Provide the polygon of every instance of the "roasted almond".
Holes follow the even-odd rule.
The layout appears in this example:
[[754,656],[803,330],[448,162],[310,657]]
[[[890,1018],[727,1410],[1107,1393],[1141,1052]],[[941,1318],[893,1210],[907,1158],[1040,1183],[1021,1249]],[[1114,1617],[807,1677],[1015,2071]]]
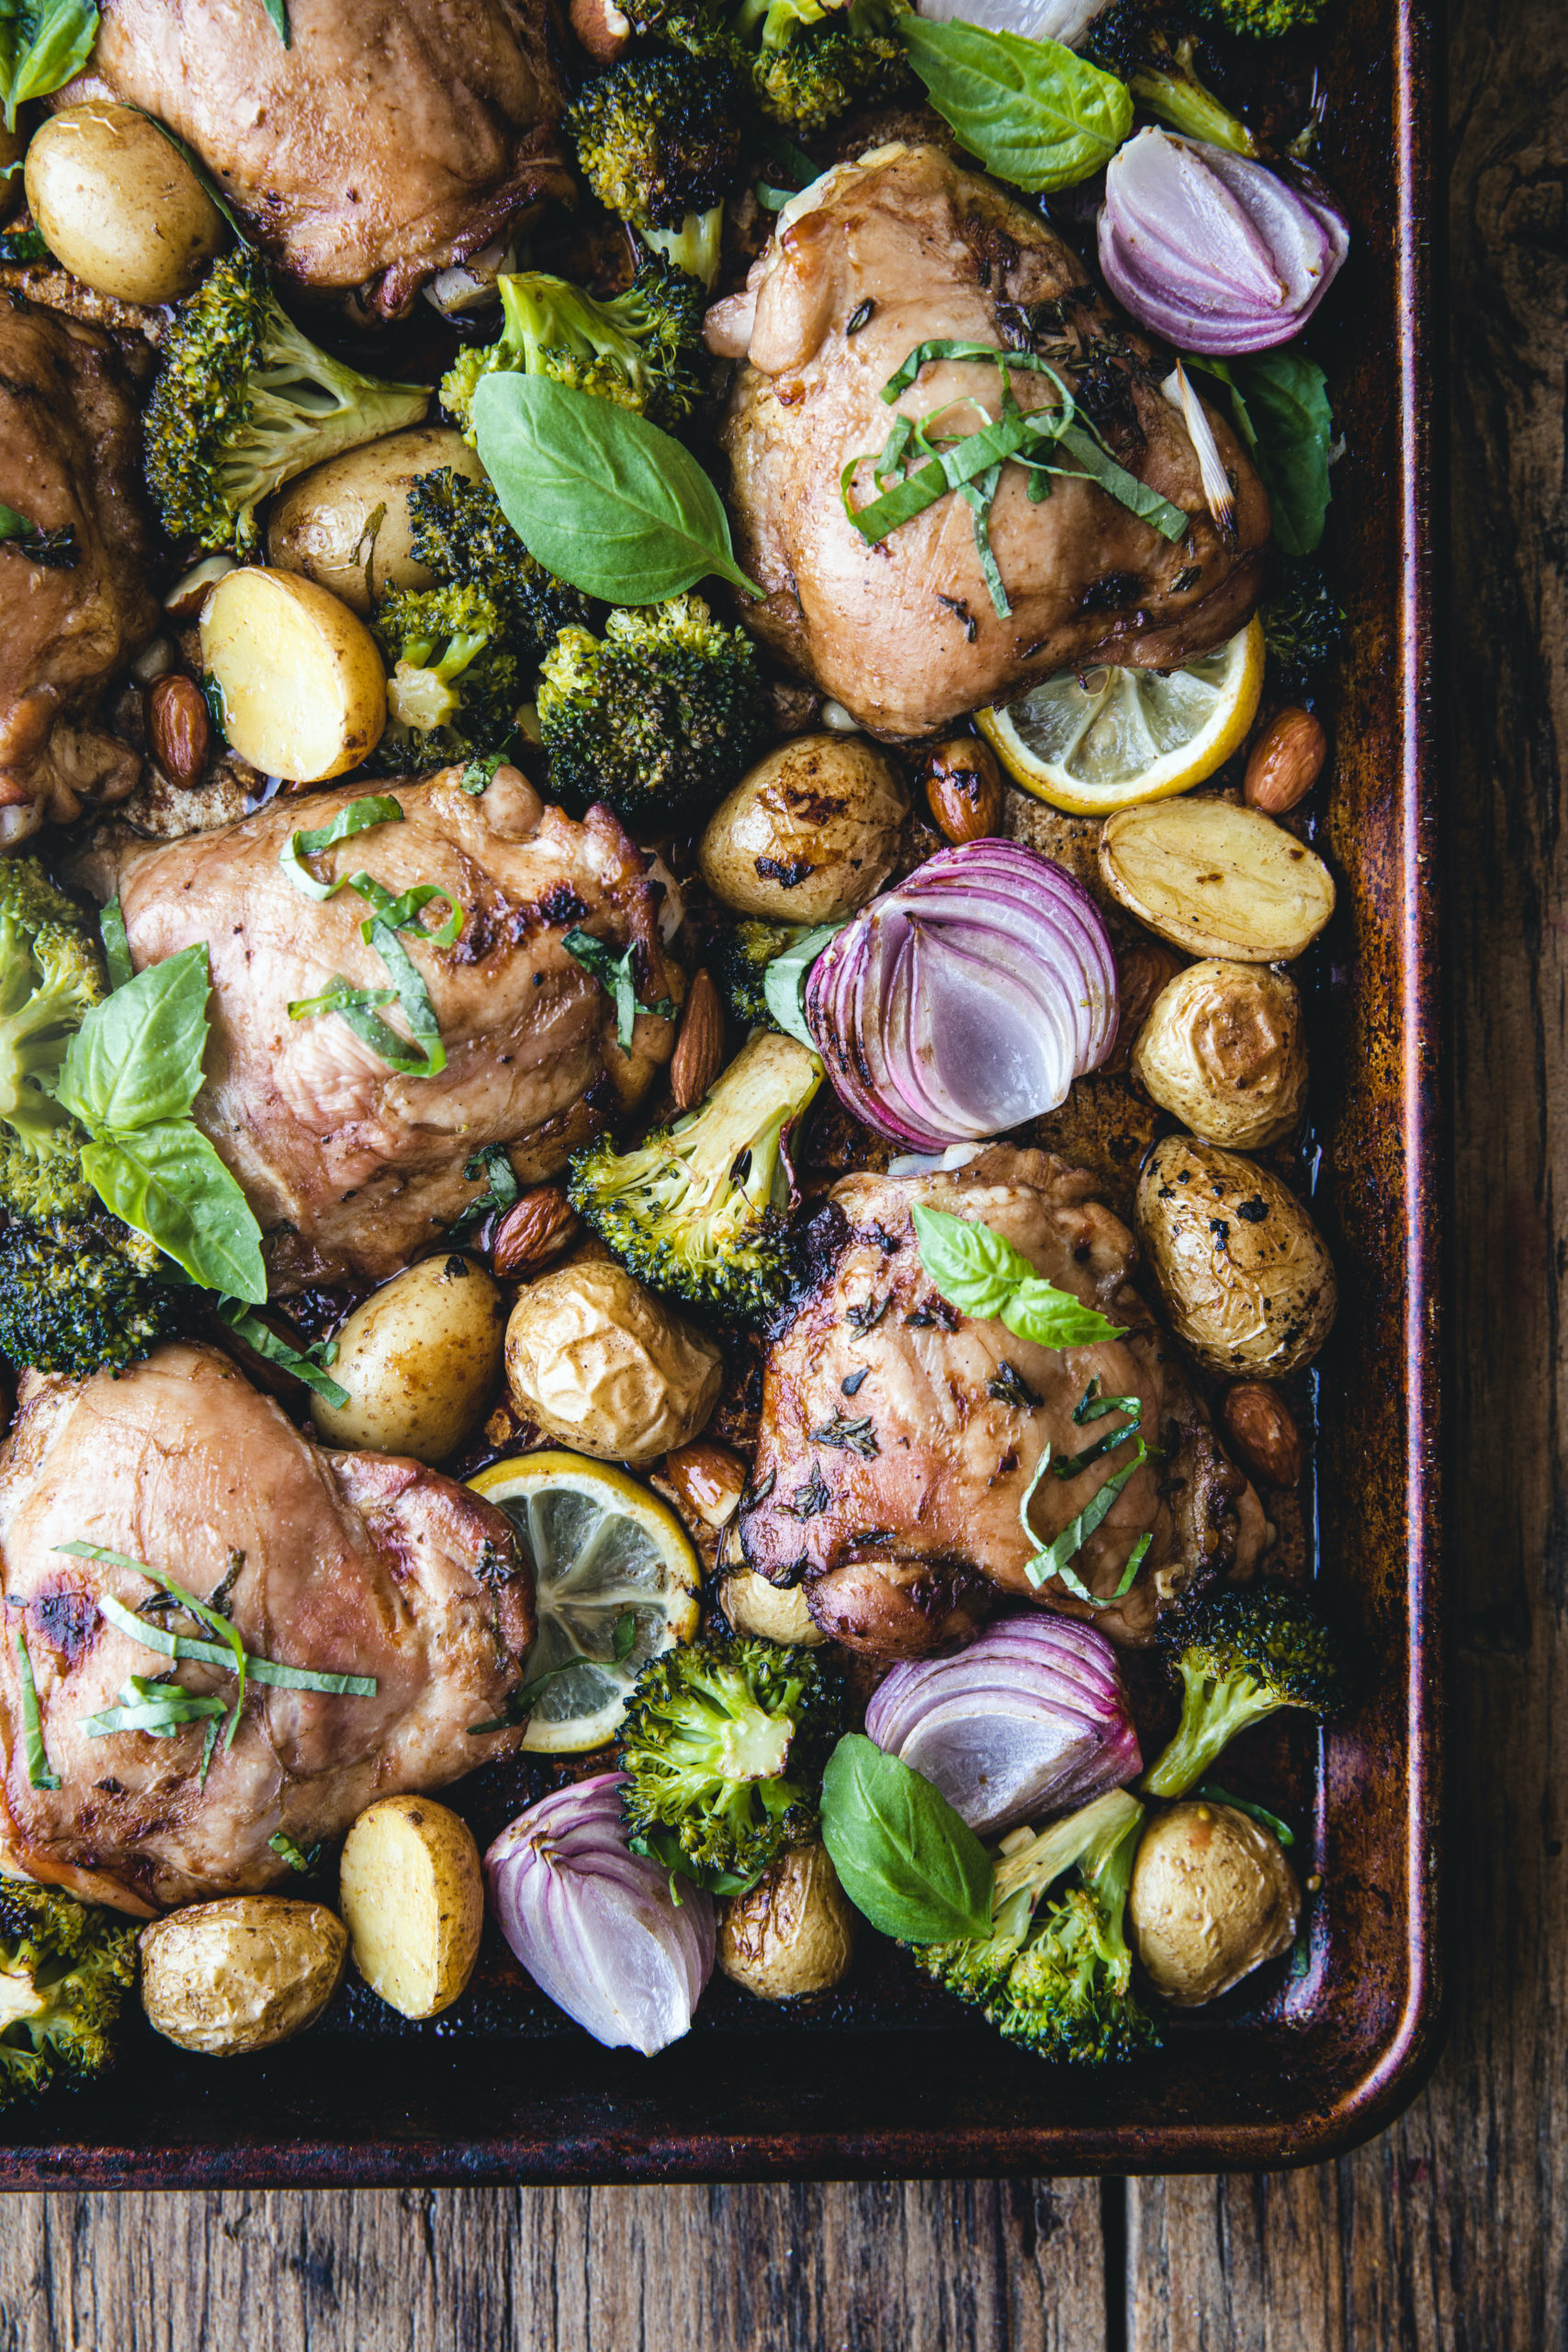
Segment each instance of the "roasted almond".
[[182,673],[171,672],[157,677],[146,691],[143,708],[149,748],[157,766],[171,783],[184,789],[198,785],[207,768],[212,726],[205,699],[194,681]]
[[491,1250],[491,1268],[498,1279],[515,1280],[530,1276],[558,1257],[575,1240],[581,1223],[563,1188],[548,1184],[526,1193],[508,1210],[496,1229]]
[[572,31],[596,64],[604,67],[616,62],[626,51],[634,34],[631,21],[612,0],[570,0],[570,17]]
[[1278,1390],[1263,1383],[1244,1383],[1232,1387],[1225,1395],[1222,1408],[1223,1427],[1242,1464],[1268,1486],[1292,1488],[1299,1483],[1304,1467],[1304,1447],[1292,1414]]
[[1245,800],[1250,807],[1277,817],[1295,807],[1318,780],[1327,757],[1327,740],[1319,720],[1302,707],[1289,707],[1278,713],[1254,745],[1248,758],[1244,781]]
[[695,975],[685,1001],[671,1071],[671,1084],[677,1107],[682,1113],[691,1109],[705,1097],[718,1075],[723,1063],[723,1012],[718,992],[710,976],[704,969]]
[[717,1530],[729,1521],[739,1505],[748,1473],[740,1457],[709,1440],[698,1440],[668,1454],[664,1465],[665,1480],[680,1502],[707,1526]]
[[938,742],[927,754],[922,777],[926,799],[933,821],[950,842],[957,844],[995,834],[999,829],[1004,797],[998,763],[988,745],[978,738],[955,736]]

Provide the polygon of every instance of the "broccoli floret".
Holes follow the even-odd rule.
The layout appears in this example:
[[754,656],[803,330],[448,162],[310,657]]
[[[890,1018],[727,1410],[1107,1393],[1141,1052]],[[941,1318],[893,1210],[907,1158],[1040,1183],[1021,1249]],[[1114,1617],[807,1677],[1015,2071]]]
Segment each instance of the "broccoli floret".
[[141,1361],[163,1340],[190,1329],[195,1290],[157,1277],[155,1268],[169,1266],[152,1243],[103,1215],[85,1223],[31,1227],[14,1222],[0,1231],[0,1356],[12,1365],[85,1377],[101,1369],[119,1370]]
[[1211,12],[1232,32],[1253,38],[1273,39],[1315,28],[1321,17],[1325,0],[1210,0]]
[[1179,1797],[1202,1779],[1228,1742],[1241,1731],[1284,1707],[1300,1708],[1324,1718],[1342,1710],[1349,1696],[1350,1678],[1339,1638],[1312,1600],[1275,1587],[1227,1587],[1206,1598],[1177,1620],[1168,1639],[1183,1688],[1182,1712],[1177,1733],[1143,1781],[1142,1787],[1161,1797]]
[[753,646],[742,631],[716,624],[702,597],[689,594],[656,606],[611,611],[603,641],[582,628],[563,629],[544,663],[536,707],[556,792],[581,806],[603,799],[632,828],[670,831],[700,819],[766,747],[771,724]]
[[481,589],[450,586],[434,590],[392,592],[378,605],[372,624],[391,666],[387,693],[389,725],[373,755],[374,763],[388,773],[419,772],[505,749],[513,733],[522,688],[517,659],[506,645],[500,615]]
[[[1125,1906],[1145,1809],[1122,1791],[1115,1791],[1016,1846],[998,1864],[990,1938],[910,1949],[919,1964],[946,1988],[979,2008],[999,2030],[1045,2060],[1094,2065],[1121,2062],[1159,2043],[1158,2030],[1131,1994],[1131,1956],[1123,1928]],[[1035,1909],[1049,1886],[1075,1866],[1081,1882],[1036,1918]]]
[[90,1009],[107,994],[107,975],[95,928],[83,906],[52,885],[35,858],[0,860],[0,1207],[32,1221],[88,1216],[97,1212],[98,1198],[81,1172],[81,1153],[87,1136],[53,1099],[53,1090],[70,1039]]
[[1126,82],[1134,98],[1148,111],[1186,136],[1254,158],[1258,151],[1251,131],[1201,80],[1195,66],[1197,38],[1186,28],[1162,22],[1160,0],[1113,0],[1113,5],[1094,19],[1084,40],[1085,53]]
[[608,209],[633,225],[645,241],[682,271],[710,288],[717,274],[724,198],[735,180],[742,159],[742,85],[717,26],[705,32],[694,16],[682,25],[690,43],[703,46],[703,55],[691,54],[690,48],[638,51],[590,81],[568,118],[581,170],[594,196]]
[[0,1883],[0,2104],[27,2100],[44,2091],[58,2075],[84,2078],[100,2075],[112,2064],[115,2054],[113,2034],[124,1994],[134,1982],[138,1923],[77,1902],[57,1890],[7,1878]]
[[1260,611],[1268,653],[1277,684],[1283,689],[1301,691],[1310,685],[1331,660],[1344,633],[1346,616],[1322,571],[1315,564],[1278,560],[1271,570],[1268,589]]
[[775,1306],[789,1287],[788,1219],[793,1190],[787,1143],[821,1083],[821,1065],[795,1040],[774,1034],[752,1038],[697,1107],[624,1152],[604,1136],[576,1154],[569,1184],[570,1198],[587,1223],[641,1282],[728,1319],[756,1320]]
[[542,376],[646,415],[664,428],[678,425],[690,414],[701,390],[692,369],[699,354],[703,288],[682,270],[645,255],[630,288],[601,302],[562,278],[539,272],[502,275],[499,279],[504,326],[497,341],[466,350],[441,381],[442,404],[472,442],[472,402],[479,381],[492,372]]
[[526,668],[536,667],[562,628],[589,624],[593,607],[581,591],[554,577],[533,557],[507,520],[490,482],[472,481],[447,467],[416,477],[408,492],[412,552],[441,585],[472,587],[488,596],[499,615],[506,644]]
[[426,389],[371,379],[321,350],[290,320],[273,293],[265,266],[256,252],[243,246],[221,257],[184,306],[163,345],[160,372],[145,413],[146,479],[169,536],[209,548],[252,553],[258,542],[255,506],[279,486],[321,460],[422,420],[429,404]]
[[622,1731],[623,1811],[632,1848],[715,1893],[734,1894],[754,1883],[784,1853],[817,1834],[821,1773],[841,1726],[838,1681],[811,1652],[751,1638],[711,1635],[652,1659],[639,1676]]
[[745,0],[735,20],[736,38],[746,49],[755,96],[765,115],[807,135],[816,132],[853,107],[897,100],[911,88],[911,74],[906,50],[892,29],[893,18],[905,9],[862,0],[846,8],[826,6],[823,0]]
[[806,934],[807,926],[775,924],[750,918],[728,927],[717,940],[713,961],[714,975],[733,1017],[745,1027],[774,1029],[778,1026],[766,1004],[763,989],[768,965]]

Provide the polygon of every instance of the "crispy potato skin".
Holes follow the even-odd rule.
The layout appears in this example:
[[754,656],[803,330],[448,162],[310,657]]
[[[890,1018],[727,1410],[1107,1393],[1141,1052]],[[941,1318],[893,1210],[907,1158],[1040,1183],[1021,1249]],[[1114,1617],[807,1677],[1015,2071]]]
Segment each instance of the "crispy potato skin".
[[363,618],[386,591],[428,588],[433,575],[412,557],[409,492],[414,481],[426,473],[446,467],[474,481],[485,479],[478,456],[454,427],[426,424],[356,447],[288,483],[270,508],[266,541],[273,568],[304,575],[340,598]]
[[1113,898],[1147,928],[1191,956],[1264,964],[1289,962],[1303,954],[1329,921],[1337,900],[1333,877],[1317,854],[1263,812],[1221,800],[1187,797],[1159,800],[1119,812],[1106,820],[1099,844],[1100,877]]
[[1294,1871],[1277,1838],[1265,1826],[1234,1807],[1199,1801],[1178,1804],[1156,1816],[1140,1843],[1130,1894],[1130,1916],[1139,1957],[1156,1991],[1175,2007],[1197,2007],[1217,1998],[1254,1969],[1289,1949],[1300,1917],[1301,1894]]
[[349,1394],[350,1403],[338,1408],[318,1394],[311,1401],[316,1428],[330,1444],[367,1447],[434,1464],[450,1456],[479,1426],[501,1375],[505,1316],[503,1294],[472,1257],[454,1252],[417,1261],[377,1291],[352,1313],[337,1335],[338,1351],[331,1374]]
[[505,1362],[512,1398],[518,1411],[558,1442],[600,1458],[644,1464],[695,1438],[712,1414],[723,1382],[723,1357],[716,1346],[612,1261],[588,1260],[545,1275],[522,1290],[506,1328]]
[[1133,1049],[1131,1069],[1151,1097],[1202,1139],[1243,1150],[1261,1149],[1289,1135],[1300,1120],[1308,1080],[1300,993],[1289,976],[1266,966],[1211,958],[1188,967],[1171,979],[1156,1000]]
[[207,265],[228,243],[228,231],[217,208],[182,155],[147,117],[129,107],[91,98],[61,110],[37,130],[28,149],[24,184],[34,220],[61,266],[99,294],[143,306],[167,304],[192,291]]
[[1138,1239],[1154,1272],[1174,1335],[1203,1366],[1234,1378],[1280,1377],[1312,1360],[1327,1336],[1337,1309],[1337,1283],[1329,1254],[1306,1209],[1278,1176],[1255,1162],[1190,1136],[1170,1136],[1154,1145],[1140,1177],[1134,1213]]
[[852,1963],[856,1917],[841,1888],[826,1848],[818,1842],[791,1851],[764,1874],[754,1887],[725,1905],[718,1931],[717,1963],[727,1975],[760,1998],[775,2002],[822,1993],[840,1982]]
[[348,1952],[348,1937],[341,1921],[322,1905],[268,1895],[247,1895],[187,1906],[151,1924],[141,1935],[141,1998],[149,2021],[164,2038],[202,2055],[227,2056],[274,2046],[307,2028],[323,2010],[343,1978]]
[[203,608],[199,628],[203,665],[221,693],[224,733],[231,747],[264,773],[299,782],[325,781],[357,764],[378,742],[386,724],[385,673],[378,645],[355,613],[326,589],[297,574],[246,566],[223,575]]
[[406,1795],[378,1801],[356,1819],[344,1846],[340,1874],[340,1902],[356,1967],[378,1996],[408,2018],[429,2018],[449,2007],[464,1990],[477,1958],[483,1917],[482,1871],[477,1847],[468,1826],[449,1809],[424,1796]]
[[886,754],[863,739],[824,732],[788,740],[756,764],[720,804],[708,821],[698,848],[702,876],[720,901],[741,914],[775,921],[816,924],[846,916],[868,901],[892,868],[909,803],[903,785]]

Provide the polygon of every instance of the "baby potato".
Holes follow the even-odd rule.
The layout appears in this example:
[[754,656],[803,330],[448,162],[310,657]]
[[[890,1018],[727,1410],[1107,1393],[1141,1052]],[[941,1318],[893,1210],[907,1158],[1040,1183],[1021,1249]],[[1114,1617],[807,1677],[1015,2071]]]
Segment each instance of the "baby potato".
[[66,270],[100,294],[147,306],[170,303],[193,290],[207,266],[228,244],[230,232],[219,209],[185,158],[145,115],[128,106],[93,98],[61,110],[40,127],[28,146],[24,182],[33,218],[51,251]]
[[829,1638],[810,1615],[803,1586],[781,1588],[750,1568],[738,1568],[723,1576],[717,1589],[718,1606],[736,1633],[765,1639],[783,1645],[816,1647]]
[[641,1465],[696,1437],[714,1411],[724,1376],[719,1348],[608,1259],[581,1261],[539,1278],[521,1291],[506,1328],[505,1364],[512,1398],[518,1412],[553,1438],[589,1455]]
[[249,1895],[193,1905],[151,1923],[139,1938],[141,1965],[141,1998],[149,2021],[159,2033],[186,2050],[222,2057],[273,2046],[308,2027],[321,2013],[343,1979],[349,1939],[341,1921],[322,1905],[268,1895]]
[[219,689],[225,739],[234,750],[265,774],[297,782],[323,781],[360,763],[386,728],[386,676],[378,646],[362,622],[342,601],[313,582],[288,572],[242,566],[220,578],[203,606],[199,627],[203,666]]
[[1294,1939],[1301,1911],[1301,1893],[1295,1874],[1278,1839],[1263,1825],[1233,1806],[1191,1800],[1172,1806],[1154,1819],[1139,1845],[1130,1890],[1129,1915],[1139,1958],[1157,1992],[1174,2006],[1193,2007],[1215,1999],[1263,1962],[1284,1952]]
[[727,1975],[760,1998],[776,2002],[826,1991],[841,1980],[852,1961],[856,1915],[845,1895],[825,1846],[816,1843],[791,1850],[766,1872],[754,1887],[725,1905],[718,1928],[716,1963]]
[[886,754],[863,738],[819,732],[785,741],[751,769],[710,817],[698,848],[702,876],[722,903],[744,915],[811,925],[844,918],[870,899],[891,869],[909,806],[905,788]]
[[479,1425],[501,1375],[505,1317],[503,1294],[474,1258],[456,1252],[418,1261],[386,1283],[351,1314],[339,1332],[332,1376],[349,1394],[349,1404],[336,1407],[318,1393],[312,1399],[312,1412],[319,1432],[330,1444],[367,1448],[436,1464],[451,1455]]
[[1141,1172],[1134,1211],[1137,1238],[1156,1276],[1172,1330],[1202,1366],[1234,1377],[1281,1376],[1312,1360],[1327,1336],[1337,1308],[1337,1283],[1328,1251],[1303,1205],[1279,1178],[1253,1161],[1188,1136],[1168,1136],[1154,1145]]
[[365,617],[385,591],[428,588],[433,576],[412,555],[409,491],[421,476],[446,467],[477,483],[486,479],[477,453],[451,426],[417,426],[350,449],[299,476],[287,485],[270,507],[267,530],[268,555],[273,568],[310,578]]
[[1301,1000],[1292,979],[1267,966],[1207,958],[1181,970],[1156,997],[1133,1050],[1131,1067],[1155,1102],[1179,1118],[1198,1136],[1244,1150],[1262,1148],[1289,1134],[1301,1117],[1307,1080]]
[[1102,829],[1099,853],[1101,879],[1113,897],[1147,928],[1194,956],[1261,963],[1286,962],[1302,954],[1326,924],[1335,907],[1335,884],[1323,860],[1287,830],[1258,810],[1220,801],[1177,797],[1144,804],[1112,815]]
[[477,1960],[483,1919],[483,1879],[479,1851],[468,1826],[449,1809],[421,1795],[401,1795],[378,1801],[355,1820],[344,1845],[340,1870],[340,1905],[356,1966],[374,1993],[409,2018],[429,2018],[449,2007],[462,1993]]

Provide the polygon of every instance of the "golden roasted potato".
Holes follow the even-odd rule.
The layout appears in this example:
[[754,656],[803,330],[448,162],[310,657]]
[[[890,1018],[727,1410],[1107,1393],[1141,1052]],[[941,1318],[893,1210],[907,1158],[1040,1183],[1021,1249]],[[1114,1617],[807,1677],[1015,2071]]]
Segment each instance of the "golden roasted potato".
[[1213,2000],[1266,1961],[1283,1953],[1294,1940],[1302,1906],[1297,1878],[1279,1841],[1268,1828],[1235,1807],[1200,1800],[1179,1803],[1156,1816],[1139,1844],[1130,1891],[1129,1914],[1138,1955],[1156,1990],[1175,2007],[1199,2006]]
[[524,1288],[512,1311],[505,1336],[506,1374],[514,1408],[549,1436],[587,1454],[641,1465],[696,1437],[715,1409],[724,1374],[720,1349],[612,1261],[588,1260],[548,1272]]
[[1158,995],[1133,1048],[1131,1067],[1152,1098],[1201,1138],[1246,1150],[1261,1148],[1290,1134],[1300,1119],[1305,1097],[1307,1069],[1300,994],[1292,978],[1268,966],[1207,958],[1181,970]]
[[1149,929],[1195,956],[1261,963],[1286,962],[1302,954],[1326,924],[1335,908],[1335,885],[1327,868],[1314,852],[1261,811],[1217,800],[1173,797],[1132,808],[1109,818],[1100,835],[1099,856],[1102,881],[1114,898]]
[[776,2002],[827,1991],[843,1978],[852,1960],[856,1918],[824,1845],[816,1843],[791,1850],[744,1894],[728,1901],[720,1915],[716,1963],[728,1976],[759,1997]]
[[325,780],[358,763],[378,741],[386,725],[386,683],[381,653],[367,628],[347,606],[317,583],[292,573],[243,566],[220,578],[202,609],[199,627],[203,666],[219,690],[224,736],[231,746],[262,773],[302,783]]
[[230,231],[218,209],[186,159],[147,116],[129,106],[91,98],[58,111],[36,131],[27,150],[24,185],[33,218],[51,251],[67,271],[100,294],[141,305],[167,304],[192,291],[209,263],[230,243]]
[[1277,1175],[1247,1159],[1190,1136],[1168,1136],[1153,1146],[1140,1175],[1134,1213],[1137,1237],[1155,1274],[1172,1329],[1201,1364],[1233,1377],[1281,1376],[1310,1361],[1326,1339],[1337,1307],[1337,1285],[1330,1255],[1305,1208]]
[[452,2005],[466,1986],[478,1955],[483,1918],[483,1881],[479,1851],[469,1826],[449,1809],[422,1795],[401,1795],[378,1801],[355,1820],[342,1850],[339,1902],[356,1966],[373,1991],[391,2007],[412,2019],[433,2017]]
[[316,1427],[327,1442],[402,1454],[434,1464],[453,1454],[481,1421],[501,1375],[506,1308],[501,1288],[473,1257],[456,1251],[418,1261],[386,1283],[354,1310],[337,1334],[338,1352],[330,1374],[350,1395],[347,1406],[334,1406],[318,1393],[311,1400]]
[[718,1605],[736,1633],[762,1638],[783,1645],[816,1647],[825,1643],[828,1637],[811,1617],[803,1586],[779,1587],[750,1568],[740,1567],[723,1575],[717,1589]]
[[288,484],[270,507],[267,528],[268,555],[272,567],[315,580],[364,617],[387,590],[422,589],[432,585],[432,574],[412,557],[409,491],[421,476],[446,467],[477,483],[485,478],[478,455],[454,427],[416,426],[354,448],[309,470]]
[[815,925],[848,915],[872,898],[891,869],[908,809],[908,793],[886,752],[861,737],[821,732],[787,741],[755,765],[720,804],[707,822],[698,849],[703,879],[725,905],[744,915]]
[[140,1935],[141,1999],[150,2023],[166,2039],[200,2054],[224,2056],[270,2047],[305,2029],[322,2012],[343,1978],[349,1939],[340,1920],[321,1904],[269,1895],[246,1895],[190,1905],[151,1923]]

